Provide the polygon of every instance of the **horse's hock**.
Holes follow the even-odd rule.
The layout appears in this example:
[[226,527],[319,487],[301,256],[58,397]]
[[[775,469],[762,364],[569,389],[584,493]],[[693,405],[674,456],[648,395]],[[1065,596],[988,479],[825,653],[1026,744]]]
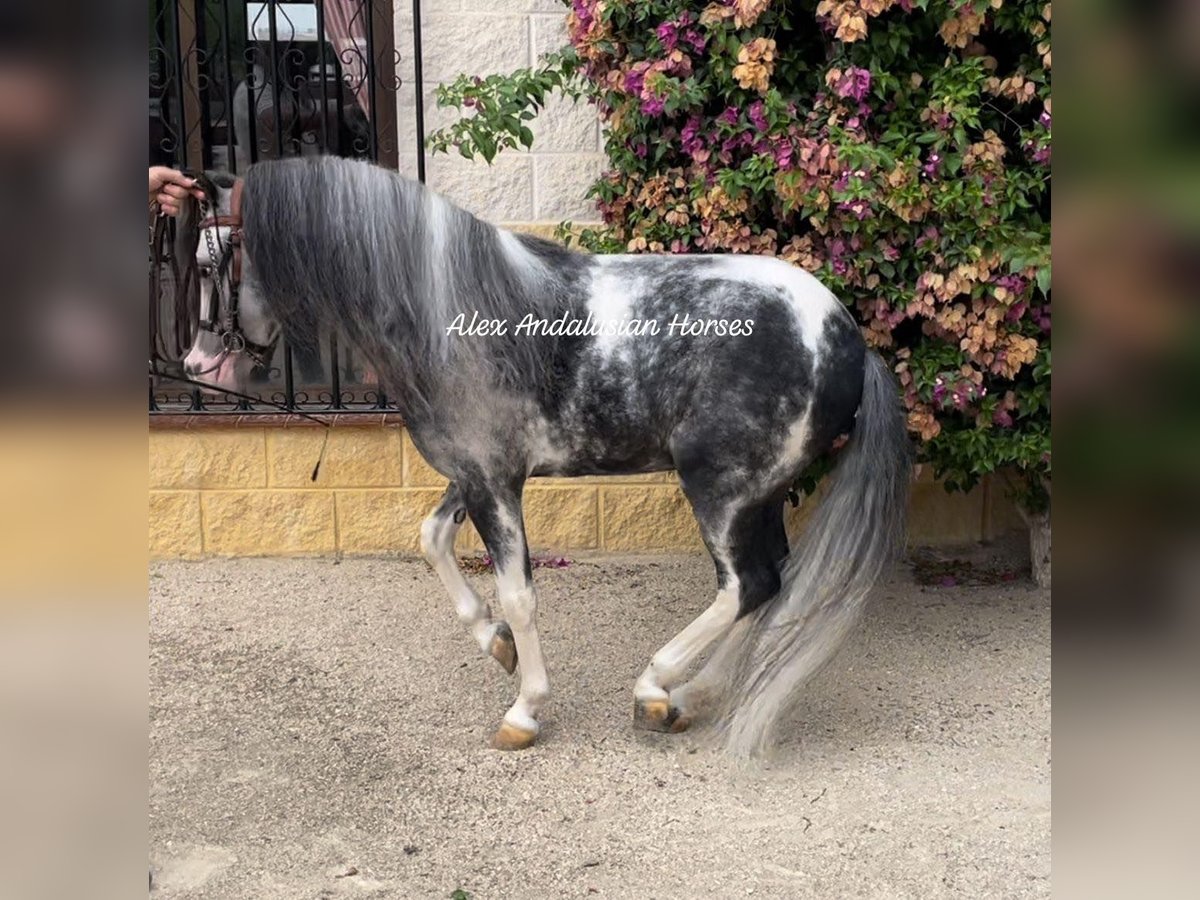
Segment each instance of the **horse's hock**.
[[[402,425],[335,426],[317,482],[309,478],[321,448],[323,429],[311,427],[241,426],[202,423],[179,428],[151,423],[150,436],[149,551],[153,559],[219,556],[419,555],[420,523],[436,505],[447,482],[420,457]],[[539,551],[585,551],[654,552],[702,549],[694,520],[672,472],[644,475],[531,480],[525,494],[526,523],[531,547]],[[917,475],[910,496],[909,545],[949,545],[990,539],[1026,527],[999,484],[986,484],[967,494],[949,494],[924,470]],[[468,522],[455,545],[460,552],[482,551],[482,542]],[[811,503],[789,512],[793,527],[807,516]]]

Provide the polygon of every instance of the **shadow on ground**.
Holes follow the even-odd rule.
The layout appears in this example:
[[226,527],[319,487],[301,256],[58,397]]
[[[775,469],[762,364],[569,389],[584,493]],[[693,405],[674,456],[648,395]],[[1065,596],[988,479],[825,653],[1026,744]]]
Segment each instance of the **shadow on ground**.
[[[445,898],[460,887],[476,900],[590,897],[647,898],[1012,897],[1050,895],[1050,596],[1020,581],[949,587],[918,584],[907,567],[877,592],[865,622],[837,660],[804,693],[775,758],[757,770],[738,770],[692,735],[649,735],[631,729],[632,683],[653,651],[709,603],[714,588],[709,561],[699,556],[586,558],[564,569],[539,569],[541,631],[554,691],[538,747],[521,755],[492,752],[486,745],[516,686],[495,663],[476,654],[435,577],[423,563],[403,560],[242,560],[155,564],[151,569],[150,822],[154,896],[210,898]],[[473,576],[487,597],[489,578]]]

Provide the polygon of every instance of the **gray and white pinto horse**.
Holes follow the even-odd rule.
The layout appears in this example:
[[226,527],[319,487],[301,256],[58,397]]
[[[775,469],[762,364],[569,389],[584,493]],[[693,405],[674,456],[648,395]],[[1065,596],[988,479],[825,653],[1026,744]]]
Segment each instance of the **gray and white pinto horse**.
[[[400,406],[417,449],[452,484],[420,530],[424,552],[478,646],[512,672],[520,664],[520,692],[492,741],[498,749],[520,749],[534,744],[549,686],[535,620],[536,598],[522,516],[522,487],[531,475],[572,476],[676,470],[716,567],[717,593],[711,605],[654,655],[634,686],[635,721],[646,728],[678,732],[703,711],[713,712],[728,748],[743,755],[762,748],[799,685],[825,662],[852,624],[872,584],[901,545],[910,463],[904,418],[895,382],[879,356],[867,351],[855,323],[840,302],[812,276],[777,259],[739,256],[587,255],[488,225],[411,180],[367,163],[323,158],[262,162],[245,172],[242,213],[245,256],[239,320],[249,342],[268,346],[282,328],[293,341],[312,341],[322,328],[335,327],[360,348]],[[812,518],[804,543],[790,553],[782,515],[789,486],[806,465],[832,448],[843,433],[850,433],[830,489]],[[502,621],[496,620],[456,565],[454,537],[469,514],[494,561]],[[193,372],[207,371],[228,388],[240,383],[253,361],[228,358],[202,334],[187,362]],[[209,185],[227,214],[231,180]],[[184,211],[184,240],[196,240],[196,209]],[[691,681],[683,682],[689,667],[711,646],[716,649]],[[205,240],[196,241],[198,261],[211,264]],[[671,329],[686,317],[692,328]]]

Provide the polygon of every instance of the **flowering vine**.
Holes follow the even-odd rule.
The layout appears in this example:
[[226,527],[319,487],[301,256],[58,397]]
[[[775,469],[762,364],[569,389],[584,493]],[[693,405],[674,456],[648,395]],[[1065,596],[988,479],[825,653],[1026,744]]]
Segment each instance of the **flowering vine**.
[[490,158],[503,146],[528,145],[526,124],[552,89],[592,102],[605,126],[608,169],[591,190],[604,227],[582,231],[582,243],[594,252],[734,252],[776,255],[815,273],[856,313],[868,342],[892,359],[923,456],[952,488],[966,488],[1000,466],[1023,473],[1019,499],[1031,509],[1047,504],[1050,463],[1050,305],[1049,190],[1051,150],[1051,4],[1039,0],[716,0],[702,7],[682,0],[569,0],[568,45],[535,68],[480,80],[462,78],[441,90],[439,100],[470,112],[431,139],[431,146]]

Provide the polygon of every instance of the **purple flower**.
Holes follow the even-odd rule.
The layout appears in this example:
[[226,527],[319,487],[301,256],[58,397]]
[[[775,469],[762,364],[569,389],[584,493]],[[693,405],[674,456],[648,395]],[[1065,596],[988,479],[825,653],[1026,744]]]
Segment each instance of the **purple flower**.
[[866,219],[870,210],[867,201],[860,199],[840,202],[838,206],[839,210],[852,213],[859,221]]
[[687,120],[680,134],[681,148],[689,155],[693,155],[704,147],[704,142],[699,134],[701,123],[699,116],[692,116]]
[[1014,426],[1014,421],[1010,411],[1002,407],[997,407],[993,414],[992,420],[994,424],[1006,428],[1010,428]]
[[740,113],[740,108],[733,106],[729,106],[716,119],[716,124],[731,126],[737,123]]
[[922,170],[926,176],[931,178],[936,176],[941,167],[942,159],[938,153],[932,152],[929,156],[927,162],[922,166]]
[[768,125],[765,115],[765,108],[764,103],[760,100],[755,100],[749,107],[747,113],[751,123],[759,132],[766,132]]
[[653,117],[659,116],[663,113],[665,104],[664,98],[653,95],[646,96],[643,91],[643,97],[640,105],[640,109],[643,114]]
[[871,84],[871,74],[868,70],[856,67],[850,67],[843,74],[836,86],[836,93],[843,98],[852,98],[857,101],[861,102],[869,92]]
[[632,70],[626,74],[624,85],[625,92],[631,95],[640,95],[643,86],[645,74],[643,70]]
[[1034,311],[1034,320],[1040,330],[1048,335],[1051,331],[1051,326],[1050,303],[1040,307]]
[[1014,295],[1020,295],[1026,290],[1028,283],[1026,279],[1019,275],[1015,274],[1008,274],[995,280],[996,285],[1004,288]]
[[594,19],[592,5],[586,0],[572,0],[572,8],[581,26],[586,30]]
[[655,31],[657,36],[667,52],[673,51],[676,47],[678,43],[678,25],[674,22],[664,22],[657,27]]

